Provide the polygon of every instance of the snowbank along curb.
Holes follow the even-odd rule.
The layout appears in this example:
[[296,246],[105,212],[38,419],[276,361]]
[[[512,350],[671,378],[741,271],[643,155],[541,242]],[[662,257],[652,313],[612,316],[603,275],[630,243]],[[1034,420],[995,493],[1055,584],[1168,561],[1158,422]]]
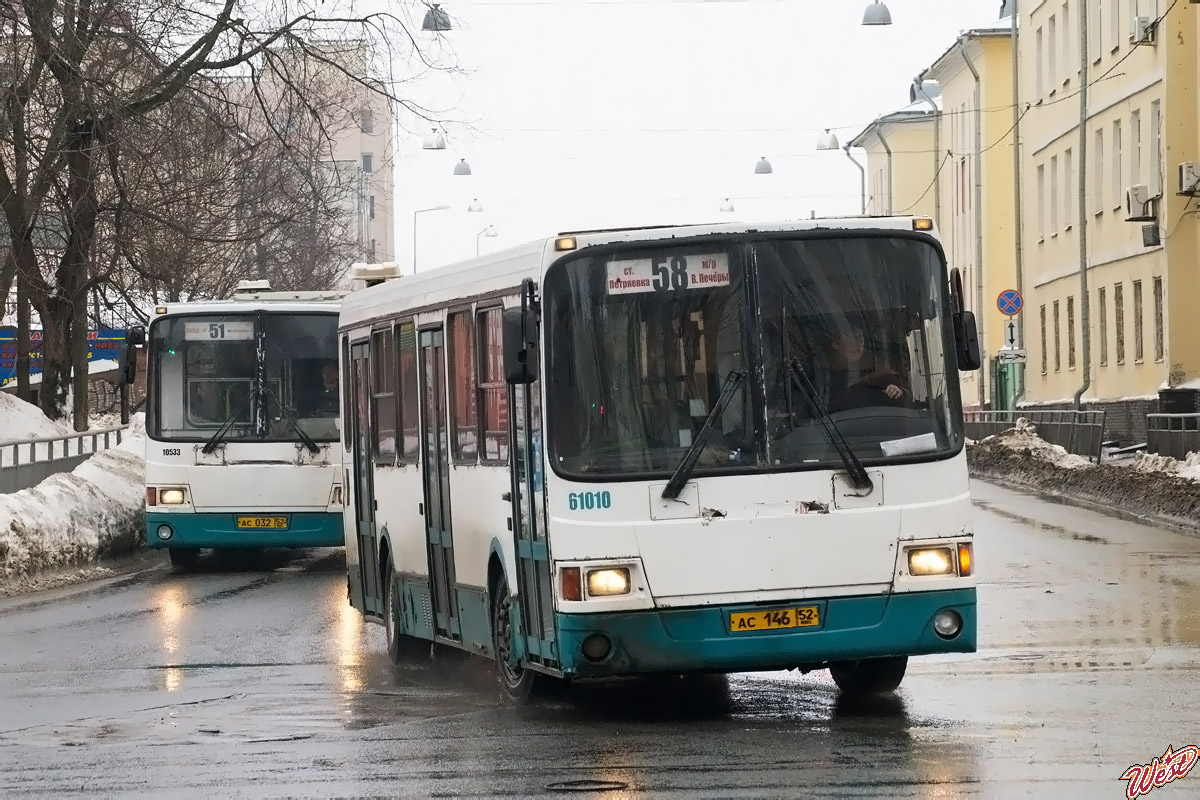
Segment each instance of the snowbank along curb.
[[1186,463],[1158,455],[1140,454],[1131,466],[1098,465],[1038,438],[1034,427],[1021,418],[1014,428],[967,446],[967,460],[973,477],[1079,500],[1142,517],[1147,517],[1200,531],[1200,456],[1190,455]]

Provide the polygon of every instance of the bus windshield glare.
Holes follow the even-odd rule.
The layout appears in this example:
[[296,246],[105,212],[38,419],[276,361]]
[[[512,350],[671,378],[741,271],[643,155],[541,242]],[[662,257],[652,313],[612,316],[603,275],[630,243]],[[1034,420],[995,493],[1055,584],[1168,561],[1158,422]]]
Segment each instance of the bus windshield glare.
[[738,370],[748,376],[716,422],[694,473],[844,468],[832,436],[839,434],[865,466],[948,456],[961,448],[960,401],[944,258],[928,240],[910,235],[822,234],[816,236],[728,241],[626,250],[601,256],[582,255],[552,267],[545,280],[546,369],[549,436],[554,469],[567,477],[669,477],[714,408],[727,377]]
[[336,348],[337,314],[268,314],[194,315],[164,318],[153,323],[150,330],[150,379],[152,383],[147,425],[149,436],[162,441],[206,441],[232,417],[233,423],[223,440],[302,441],[297,426],[314,442],[332,442],[339,438],[338,358]]

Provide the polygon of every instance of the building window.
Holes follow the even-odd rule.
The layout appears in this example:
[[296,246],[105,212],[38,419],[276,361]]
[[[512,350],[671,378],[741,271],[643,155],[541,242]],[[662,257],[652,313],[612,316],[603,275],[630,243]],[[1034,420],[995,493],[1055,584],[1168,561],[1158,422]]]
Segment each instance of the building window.
[[373,454],[376,462],[382,464],[391,464],[395,463],[397,419],[395,360],[393,335],[390,329],[373,332],[370,356],[372,370],[372,398],[371,417],[374,430]]
[[1114,323],[1116,338],[1116,360],[1118,365],[1125,364],[1125,339],[1123,293],[1123,283],[1116,283],[1114,287],[1114,310],[1115,316]]
[[1059,177],[1058,156],[1051,157],[1050,168],[1050,190],[1049,211],[1050,215],[1049,226],[1049,231],[1051,235],[1055,235],[1058,229]]
[[1056,18],[1051,16],[1048,22],[1048,50],[1049,54],[1048,63],[1048,77],[1052,94],[1056,85],[1057,77],[1057,46],[1058,38]]
[[1054,347],[1054,368],[1055,372],[1059,372],[1061,368],[1061,350],[1060,327],[1060,314],[1059,301],[1055,300],[1053,303],[1053,325]]
[[1071,28],[1069,3],[1064,2],[1062,6],[1061,13],[1061,18],[1063,37],[1062,57],[1064,65],[1064,72],[1063,85],[1067,85],[1070,81],[1071,65],[1078,61],[1073,56],[1075,37]]
[[1102,366],[1107,365],[1108,341],[1107,308],[1106,288],[1101,286],[1098,290],[1099,332],[1099,364]]
[[[1089,22],[1089,54],[1094,63],[1098,63],[1102,57],[1103,39],[1102,33],[1103,25],[1103,0],[1092,0],[1094,12]],[[1086,0],[1084,0],[1084,9],[1086,10]]]
[[1071,149],[1066,149],[1064,156],[1063,194],[1064,200],[1064,228],[1069,230],[1075,217],[1073,211],[1075,192],[1072,191],[1073,181],[1073,154]]
[[1124,203],[1123,168],[1123,156],[1122,123],[1118,120],[1113,122],[1112,135],[1112,182],[1113,204],[1114,209],[1120,209]]
[[1151,103],[1151,173],[1149,184],[1151,191],[1151,196],[1158,196],[1161,192],[1164,178],[1163,169],[1162,138],[1162,125],[1161,102],[1156,100]]
[[1155,360],[1159,362],[1163,361],[1165,357],[1164,314],[1164,308],[1163,285],[1161,277],[1154,277],[1153,282],[1154,316],[1155,334]]
[[1046,307],[1044,304],[1040,306],[1040,333],[1041,355],[1041,374],[1046,375],[1048,371],[1047,325],[1047,318]]
[[1142,156],[1141,127],[1141,118],[1140,111],[1136,110],[1131,113],[1130,121],[1131,125],[1130,184],[1135,185],[1141,183],[1141,160]]
[[396,328],[397,335],[396,348],[398,352],[400,403],[399,428],[402,434],[400,457],[405,462],[416,463],[420,452],[416,340],[415,327],[412,322],[404,322]]
[[1121,0],[1113,0],[1109,17],[1110,45],[1113,52],[1119,49],[1121,42],[1122,27]]
[[1039,241],[1044,239],[1046,234],[1046,202],[1045,169],[1044,165],[1038,165],[1037,170],[1037,213],[1038,235]]
[[1075,326],[1075,310],[1074,297],[1070,295],[1067,299],[1067,322],[1068,354],[1068,368],[1073,371],[1076,367]]
[[451,440],[453,457],[457,463],[476,463],[478,455],[478,419],[476,393],[476,363],[471,310],[449,314],[448,359],[450,363],[450,387],[449,398],[452,405],[452,421]]
[[373,171],[373,155],[370,153],[361,153],[361,163],[363,172],[370,173]]
[[1135,362],[1142,362],[1144,358],[1143,313],[1143,304],[1142,281],[1133,281],[1134,331]]
[[479,393],[480,397],[483,451],[480,456],[485,463],[506,463],[508,459],[509,427],[507,402],[508,389],[503,370],[502,309],[498,307],[479,311],[477,318],[477,339],[479,346]]
[[1036,83],[1037,91],[1036,95],[1039,99],[1045,96],[1044,87],[1045,63],[1043,28],[1039,27],[1036,32]]
[[368,211],[370,219],[374,219],[376,215],[375,208],[375,196],[368,196]]
[[1103,184],[1107,176],[1104,164],[1104,132],[1102,128],[1095,131],[1094,155],[1095,165],[1095,177],[1092,191],[1095,203],[1094,213],[1099,214],[1104,211]]
[[374,130],[374,115],[371,109],[363,109],[360,113],[360,128],[363,133],[368,134],[372,134]]

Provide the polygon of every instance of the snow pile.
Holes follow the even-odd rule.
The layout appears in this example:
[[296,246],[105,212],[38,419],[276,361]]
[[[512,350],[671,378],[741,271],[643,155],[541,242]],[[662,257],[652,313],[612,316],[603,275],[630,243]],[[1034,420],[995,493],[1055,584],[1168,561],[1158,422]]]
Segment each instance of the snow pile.
[[36,406],[26,402],[7,392],[0,392],[0,441],[65,436],[74,432],[68,423],[61,421],[52,421]]
[[1061,446],[1049,443],[1039,437],[1035,425],[1023,416],[1015,421],[1013,428],[985,438],[974,444],[978,447],[999,447],[1065,469],[1082,469],[1094,466],[1093,462],[1084,457],[1069,453]]
[[1182,462],[1168,456],[1144,452],[1140,452],[1135,455],[1131,468],[1137,472],[1149,474],[1165,474],[1174,476],[1182,479],[1200,482],[1200,453],[1190,452]]
[[35,487],[0,497],[0,580],[12,580],[36,571],[88,562],[107,552],[136,546],[144,523],[144,416],[140,414],[132,418],[128,437],[118,446],[95,455],[71,472],[53,475]]

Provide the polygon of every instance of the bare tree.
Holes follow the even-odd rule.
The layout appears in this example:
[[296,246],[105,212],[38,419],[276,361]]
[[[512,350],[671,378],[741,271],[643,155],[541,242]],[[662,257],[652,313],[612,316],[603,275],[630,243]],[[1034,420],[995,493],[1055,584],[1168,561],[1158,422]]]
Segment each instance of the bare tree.
[[[322,56],[318,43],[347,37],[383,42],[423,62],[418,43],[398,16],[327,17],[321,0],[278,0],[258,19],[247,20],[235,0],[199,3],[182,0],[10,0],[0,8],[6,81],[0,81],[6,119],[0,125],[0,204],[10,235],[10,252],[0,271],[0,290],[13,282],[40,316],[44,333],[41,408],[54,419],[63,416],[72,366],[86,364],[87,298],[93,286],[113,280],[123,265],[141,274],[155,276],[153,259],[213,263],[216,253],[196,250],[219,242],[218,229],[235,241],[247,234],[207,211],[183,225],[186,209],[212,200],[212,193],[186,191],[169,215],[158,219],[133,196],[167,195],[181,183],[171,176],[142,169],[131,183],[122,153],[138,149],[137,136],[173,114],[154,115],[184,95],[203,96],[205,80],[237,70],[251,73],[285,62],[276,51],[285,46],[366,86],[362,76]],[[47,217],[63,237],[53,269],[42,270],[35,233]],[[86,427],[87,373],[77,368],[73,384],[76,428]],[[298,196],[295,187],[314,182],[319,170],[297,171],[295,181],[276,184],[284,195]],[[303,89],[284,68],[267,70],[284,76],[283,89],[304,103]],[[113,237],[106,257],[93,262],[97,244],[103,244],[107,225]],[[201,182],[216,180],[201,164],[187,167],[201,173]],[[322,223],[319,212],[304,221],[310,226]],[[371,90],[391,95],[384,84],[370,84]],[[282,224],[276,228],[281,243],[289,240]],[[319,256],[315,249],[306,255],[314,263]],[[124,239],[126,229],[140,250]]]

